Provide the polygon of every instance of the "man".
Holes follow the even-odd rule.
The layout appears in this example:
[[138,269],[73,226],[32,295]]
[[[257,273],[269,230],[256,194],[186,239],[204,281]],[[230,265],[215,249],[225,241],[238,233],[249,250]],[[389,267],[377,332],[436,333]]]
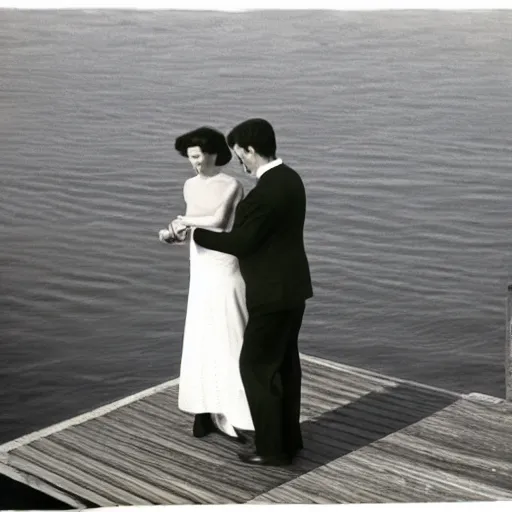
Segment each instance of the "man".
[[237,208],[231,232],[219,233],[197,228],[194,234],[194,241],[203,247],[237,256],[246,286],[246,298],[249,317],[240,356],[240,370],[255,429],[255,452],[241,453],[239,458],[248,464],[269,465],[288,465],[303,446],[300,424],[301,373],[298,345],[298,338],[307,299],[313,296],[309,266],[304,246],[303,232],[306,208],[306,197],[303,182],[296,172],[276,157],[276,138],[271,124],[264,119],[250,119],[236,126],[228,135],[227,141],[246,171],[258,178],[258,183]]

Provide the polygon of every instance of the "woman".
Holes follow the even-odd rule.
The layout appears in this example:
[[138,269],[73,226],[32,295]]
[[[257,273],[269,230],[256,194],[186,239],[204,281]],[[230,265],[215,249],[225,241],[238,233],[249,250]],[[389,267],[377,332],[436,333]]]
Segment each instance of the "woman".
[[234,219],[234,212],[243,195],[242,185],[234,178],[221,172],[220,168],[231,160],[231,152],[222,133],[208,127],[202,127],[176,138],[175,148],[182,156],[188,158],[196,174],[184,183],[184,197],[186,204],[186,214],[172,221],[168,230],[162,230],[159,235],[160,240],[168,242],[190,240],[190,282],[182,354],[178,405],[181,410],[195,414],[193,435],[200,438],[216,430],[243,442],[244,438],[234,429],[253,430],[253,424],[239,370],[239,358],[247,317],[245,298],[245,286],[236,257],[203,248],[195,244],[192,237],[187,235],[187,231],[200,227],[215,231],[230,230]]

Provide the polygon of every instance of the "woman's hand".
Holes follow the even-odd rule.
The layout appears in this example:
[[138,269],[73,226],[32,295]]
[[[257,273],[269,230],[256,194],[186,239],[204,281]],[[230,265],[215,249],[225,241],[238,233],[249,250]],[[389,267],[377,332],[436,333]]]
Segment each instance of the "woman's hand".
[[188,232],[190,228],[178,218],[174,220],[169,224],[169,232],[171,233],[171,237],[176,241],[182,242],[186,240]]
[[159,238],[160,242],[163,242],[168,243],[172,241],[171,238],[171,233],[170,231],[166,229],[163,229],[159,231]]
[[183,226],[189,227],[191,226],[191,222],[189,218],[186,216],[178,215],[176,220],[180,222]]

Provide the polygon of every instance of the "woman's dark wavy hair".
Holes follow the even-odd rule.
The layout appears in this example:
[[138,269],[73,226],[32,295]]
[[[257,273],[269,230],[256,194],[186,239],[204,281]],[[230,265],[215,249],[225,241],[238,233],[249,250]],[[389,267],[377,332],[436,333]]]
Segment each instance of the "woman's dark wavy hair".
[[224,136],[221,132],[207,126],[203,126],[180,136],[175,140],[175,148],[182,157],[187,157],[187,148],[199,146],[203,152],[211,155],[216,154],[215,166],[224,166],[231,160],[232,156],[231,152]]
[[266,158],[275,158],[276,152],[276,138],[274,130],[271,124],[264,119],[258,118],[253,118],[245,121],[234,127],[228,135],[227,138],[228,145],[232,148],[236,144],[247,151],[251,145],[257,154]]

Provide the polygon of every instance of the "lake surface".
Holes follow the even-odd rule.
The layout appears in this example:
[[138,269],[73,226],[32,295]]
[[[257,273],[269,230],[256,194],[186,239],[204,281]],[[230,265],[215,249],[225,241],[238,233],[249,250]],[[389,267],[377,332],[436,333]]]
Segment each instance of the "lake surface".
[[[309,302],[302,332],[301,350],[307,353],[454,390],[504,395],[504,301],[511,274],[512,193],[510,121],[512,117],[512,18],[511,12],[271,13],[0,11],[0,151],[0,342],[0,443],[172,378],[178,375],[188,282],[188,248],[159,244],[156,233],[183,210],[182,183],[193,174],[187,162],[173,150],[175,136],[205,123],[226,131],[247,117],[264,116],[276,126],[279,155],[304,176],[309,198],[306,238],[316,296]],[[240,177],[247,191],[254,185],[233,162],[225,171]]]

